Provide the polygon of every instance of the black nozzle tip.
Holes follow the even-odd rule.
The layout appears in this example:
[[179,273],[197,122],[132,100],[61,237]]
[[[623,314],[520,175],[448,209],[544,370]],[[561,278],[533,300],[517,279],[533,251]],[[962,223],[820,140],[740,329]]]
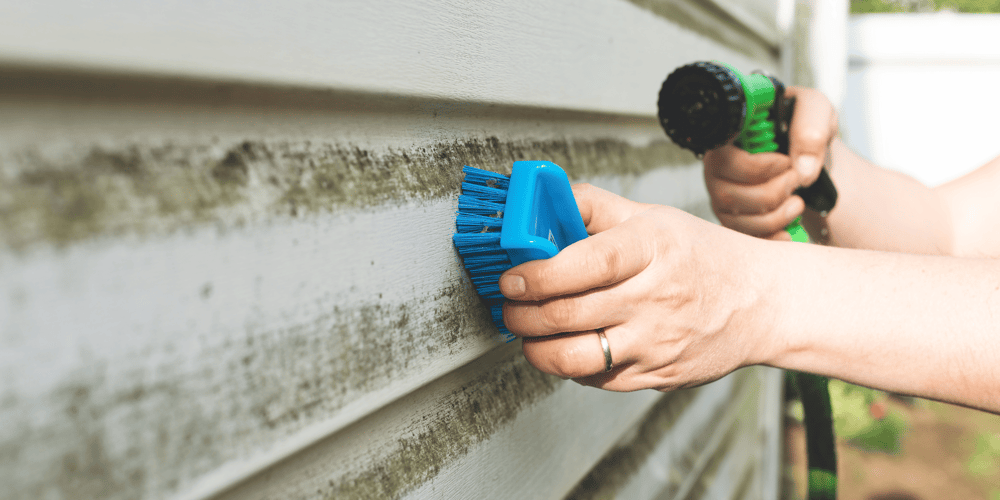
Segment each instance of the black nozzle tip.
[[709,62],[696,62],[678,68],[667,77],[660,90],[658,101],[658,113],[659,121],[669,137],[677,144],[699,155],[708,150],[722,145],[733,138],[740,132],[746,111],[746,99],[738,76],[725,66]]

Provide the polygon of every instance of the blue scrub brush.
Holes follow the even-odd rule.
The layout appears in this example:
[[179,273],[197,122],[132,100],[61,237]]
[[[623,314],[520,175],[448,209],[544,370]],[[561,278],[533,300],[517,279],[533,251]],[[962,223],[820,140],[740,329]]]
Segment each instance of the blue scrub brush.
[[493,321],[505,341],[509,342],[515,338],[503,323],[502,306],[504,300],[497,282],[503,273],[512,267],[531,260],[550,258],[569,245],[588,236],[565,172],[555,163],[544,161],[518,161],[513,164],[511,177],[467,166],[462,169],[465,176],[458,205],[457,232],[452,238],[478,294],[490,309]]

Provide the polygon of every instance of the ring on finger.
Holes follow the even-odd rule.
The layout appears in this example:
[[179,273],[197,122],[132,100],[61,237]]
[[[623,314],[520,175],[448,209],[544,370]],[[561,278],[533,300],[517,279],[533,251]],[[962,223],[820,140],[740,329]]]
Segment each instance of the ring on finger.
[[610,372],[613,368],[613,364],[612,357],[608,341],[605,335],[603,328],[596,330],[600,340],[604,356],[605,363],[605,367],[604,372]]

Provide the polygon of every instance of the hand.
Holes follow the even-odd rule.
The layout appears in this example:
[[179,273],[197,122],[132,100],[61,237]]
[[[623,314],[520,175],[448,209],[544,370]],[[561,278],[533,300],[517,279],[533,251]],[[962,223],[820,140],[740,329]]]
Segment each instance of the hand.
[[829,144],[838,132],[836,112],[828,99],[817,90],[799,87],[789,87],[785,95],[796,97],[795,111],[790,128],[790,155],[775,153],[750,154],[730,144],[706,152],[704,158],[706,183],[714,212],[724,226],[757,237],[782,240],[791,239],[783,229],[805,210],[804,200],[792,193],[799,187],[811,185],[817,178],[826,158]]
[[[511,300],[504,306],[504,320],[508,328],[523,339],[523,352],[528,361],[540,370],[589,385],[618,392],[650,388],[670,390],[711,382],[742,366],[761,362],[768,342],[763,338],[773,318],[767,304],[770,279],[758,264],[764,253],[758,248],[766,244],[669,207],[640,204],[588,185],[576,185],[573,189],[588,231],[592,236],[567,247],[553,258],[529,262],[511,269],[500,278],[501,291]],[[615,368],[606,374],[602,347],[596,329],[604,328]]]

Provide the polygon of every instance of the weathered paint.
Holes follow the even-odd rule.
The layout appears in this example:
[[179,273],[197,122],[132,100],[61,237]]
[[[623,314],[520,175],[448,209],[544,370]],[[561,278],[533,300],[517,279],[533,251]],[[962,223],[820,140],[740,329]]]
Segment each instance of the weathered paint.
[[[9,431],[2,440],[11,453],[28,458],[6,471],[26,498],[43,491],[60,496],[85,489],[78,477],[94,477],[94,471],[128,471],[129,481],[95,480],[109,496],[133,497],[138,491],[165,492],[179,489],[222,464],[236,464],[232,478],[244,476],[323,437],[489,349],[493,342],[483,308],[466,285],[449,241],[458,182],[426,185],[408,180],[453,175],[463,162],[501,169],[521,155],[547,156],[565,165],[575,178],[634,179],[640,187],[645,175],[659,176],[679,196],[674,203],[707,215],[704,196],[691,198],[685,186],[700,183],[691,156],[665,144],[656,125],[648,120],[624,120],[613,135],[595,132],[618,119],[575,115],[535,116],[528,127],[534,136],[569,137],[542,141],[512,135],[525,118],[503,120],[511,111],[472,106],[442,118],[397,119],[396,128],[439,119],[443,130],[491,122],[507,139],[490,136],[432,144],[412,155],[383,146],[397,131],[373,132],[377,118],[352,117],[369,148],[337,148],[311,137],[296,141],[235,139],[198,142],[183,134],[149,139],[148,124],[122,139],[108,140],[100,129],[76,130],[54,146],[11,134],[2,171],[12,180],[5,189],[8,251],[3,282],[10,299],[4,303],[5,341],[11,355],[5,386]],[[310,162],[369,187],[357,194],[302,181]],[[203,128],[249,112],[222,108],[204,118]],[[312,189],[298,188],[301,208],[293,215],[287,204],[289,178]],[[63,102],[70,124],[88,118],[87,109],[76,110]],[[94,200],[91,211],[66,209],[65,200]],[[341,118],[347,105],[329,104],[331,117]],[[128,105],[107,105],[130,121]],[[108,415],[128,415],[119,425],[108,427]],[[381,244],[395,239],[411,241],[412,248]],[[371,182],[369,170],[389,173]],[[8,102],[21,117],[29,112]],[[240,136],[224,126],[222,136]]]
[[[704,412],[706,418],[697,418],[689,407],[697,396],[696,390],[680,391],[662,400],[645,415],[640,426],[624,441],[620,443],[598,463],[567,497],[582,500],[586,499],[619,497],[627,484],[635,481],[640,469],[650,466],[650,458],[658,448],[671,448],[672,460],[662,461],[657,464],[661,468],[656,474],[668,482],[660,485],[656,481],[642,480],[644,489],[658,490],[658,495],[674,495],[688,477],[702,475],[701,468],[696,465],[698,459],[707,453],[705,448],[711,437],[732,423],[733,414],[724,410],[726,406],[740,406],[738,402],[748,400],[751,395],[747,388],[759,382],[752,370],[745,370],[731,376],[732,382],[720,403]],[[670,435],[680,429],[685,429],[686,436],[679,439]],[[626,497],[635,498],[641,495],[632,490]]]
[[637,175],[664,165],[690,164],[689,156],[665,139],[637,147],[617,138],[501,141],[496,136],[463,138],[402,150],[374,150],[354,145],[308,141],[284,142],[249,139],[233,144],[127,144],[112,148],[84,145],[52,162],[35,146],[6,153],[0,172],[16,172],[0,181],[0,241],[17,251],[40,242],[60,246],[94,237],[169,233],[182,228],[215,223],[240,224],[251,218],[271,218],[347,208],[368,208],[383,204],[457,196],[462,164],[508,172],[513,161],[522,159],[549,160],[563,166],[574,179],[605,175]]
[[542,373],[530,366],[518,352],[508,349],[493,365],[487,359],[479,366],[475,377],[459,390],[438,401],[437,405],[444,410],[431,417],[431,422],[419,431],[416,436],[397,440],[397,451],[384,458],[363,464],[360,471],[330,481],[331,489],[322,493],[323,498],[352,499],[397,498],[433,478],[446,464],[467,453],[470,447],[488,438],[498,429],[511,423],[524,408],[554,391],[563,381],[556,377]]
[[[538,481],[531,480],[525,468],[543,476],[544,487],[567,487],[558,475],[537,470],[531,462],[485,463],[492,471],[481,476],[468,470],[469,464],[483,463],[479,455],[499,446],[509,448],[552,441],[551,457],[560,457],[560,471],[587,467],[594,447],[574,459],[571,451],[580,444],[574,436],[586,430],[570,400],[588,406],[587,425],[600,421],[608,435],[616,436],[634,424],[628,412],[644,410],[657,399],[654,393],[619,394],[604,393],[540,373],[525,362],[515,344],[497,350],[445,376],[401,399],[217,497],[221,499],[379,498],[450,496],[438,489],[428,490],[438,479],[446,486],[455,483],[456,466],[460,477],[474,483],[459,491],[477,498],[472,490],[486,483],[504,483],[503,490],[516,497],[537,493]],[[514,473],[505,473],[504,468],[521,469]],[[526,449],[537,456],[538,447]],[[601,446],[596,440],[585,444]],[[579,479],[570,473],[571,482]]]
[[[448,200],[320,217],[295,218],[284,222],[220,231],[211,227],[138,242],[90,243],[15,258],[0,279],[11,295],[3,314],[6,346],[11,354],[5,386],[12,399],[5,442],[24,452],[42,448],[58,453],[22,462],[34,470],[59,470],[62,455],[84,455],[88,448],[61,421],[36,418],[55,409],[67,412],[85,402],[89,412],[73,415],[76,428],[100,434],[102,443],[131,442],[134,448],[105,456],[118,469],[156,470],[144,479],[146,487],[164,488],[258,449],[284,440],[287,454],[423,383],[485,352],[494,342],[485,312],[465,281],[448,239],[453,230],[454,200]],[[155,431],[158,450],[177,450],[162,457],[146,452],[141,436]],[[104,428],[108,412],[135,415],[121,425]],[[379,244],[394,238],[410,240],[414,247]]]
[[[184,498],[227,497],[315,498],[376,492],[417,498],[469,490],[565,493],[657,402],[658,393],[612,394],[562,383],[535,372],[497,339],[450,246],[459,168],[464,163],[505,172],[515,158],[552,159],[583,179],[645,201],[671,204],[710,218],[697,161],[666,142],[654,118],[655,91],[667,70],[692,59],[719,58],[744,67],[774,68],[772,49],[728,48],[708,37],[625,2],[594,0],[524,8],[469,4],[461,12],[424,1],[382,15],[361,2],[283,4],[280,15],[221,2],[206,5],[194,25],[184,11],[155,12],[159,4],[104,3],[126,24],[105,26],[103,39],[91,35],[104,8],[61,2],[0,10],[0,385],[0,480],[7,498]],[[705,406],[686,406],[681,419],[727,403],[725,382],[697,390]],[[549,471],[529,450],[540,443],[573,458],[572,466]],[[336,43],[340,36],[360,41],[386,32],[401,34],[384,44]],[[51,31],[44,36],[22,37],[19,30],[36,30],[42,15]],[[161,43],[178,26],[186,26],[191,39]],[[420,33],[391,30],[433,17]],[[572,438],[599,428],[607,431],[583,443]],[[510,40],[509,25],[524,26],[522,39]],[[537,23],[558,18],[559,30]],[[721,32],[742,30],[720,20]],[[330,45],[358,48],[331,53]],[[522,429],[553,429],[536,435]]]
[[755,479],[760,478],[761,464],[767,460],[761,456],[758,435],[754,432],[758,425],[758,413],[750,402],[752,397],[741,404],[741,412],[720,440],[711,454],[706,454],[707,460],[702,471],[684,496],[674,496],[678,500],[694,500],[706,498],[730,498],[746,500],[762,498],[762,490]]
[[701,453],[691,469],[701,471],[696,474],[687,474],[683,481],[673,492],[673,497],[678,500],[683,499],[718,498],[726,496],[727,490],[732,490],[740,486],[737,481],[745,470],[759,471],[761,464],[764,460],[756,451],[762,444],[758,420],[761,416],[757,408],[766,385],[760,369],[753,374],[753,379],[747,383],[743,394],[733,400],[723,421],[712,436],[704,442]]

